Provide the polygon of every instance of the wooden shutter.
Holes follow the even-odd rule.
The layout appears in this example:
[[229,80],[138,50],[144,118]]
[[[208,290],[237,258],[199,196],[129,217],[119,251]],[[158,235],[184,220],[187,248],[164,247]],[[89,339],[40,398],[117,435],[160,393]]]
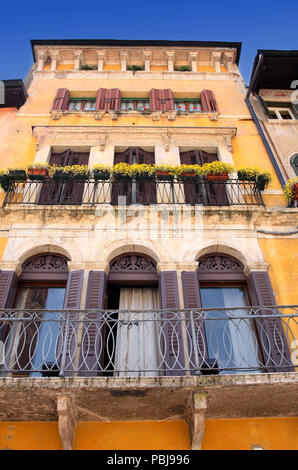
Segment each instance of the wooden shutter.
[[95,111],[105,110],[106,112],[108,109],[108,94],[109,90],[105,88],[99,88],[97,94],[95,107]]
[[202,90],[200,98],[201,100],[202,107],[204,112],[217,112],[218,110],[217,104],[215,98],[213,91],[204,89],[206,90]]
[[[155,180],[151,182],[137,182],[137,187],[136,202],[140,204],[152,204],[156,203],[156,185]],[[149,152],[144,150],[140,148],[136,148],[136,163],[141,164],[154,165],[155,161],[155,157],[154,152]]]
[[53,101],[52,107],[51,111],[64,111],[69,102],[70,96],[69,90],[65,88],[59,88],[56,93],[56,95]]
[[[54,205],[59,203],[61,194],[63,188],[63,184],[58,182],[50,181],[49,182],[45,181],[42,186],[42,187],[38,201],[38,204],[43,205]],[[52,166],[56,165],[59,166],[65,166],[68,164],[70,152],[70,149],[68,149],[62,153],[52,153],[50,159],[49,164]]]
[[[170,312],[165,312],[161,315],[167,320],[162,323],[162,330],[165,336],[165,361],[164,365],[165,369],[165,375],[175,376],[178,375],[184,375],[184,347],[183,343],[181,318],[180,313]],[[179,299],[177,275],[176,271],[161,271],[159,279],[160,286],[161,306],[162,309],[175,310],[179,310]]]
[[[17,288],[18,279],[15,271],[0,271],[0,309],[1,309],[12,308],[15,299]],[[6,336],[8,326],[0,321],[0,341],[4,341]],[[0,319],[5,315],[0,311]]]
[[155,89],[151,89],[149,95],[150,109],[153,111],[163,111],[161,112],[174,111],[175,107],[173,93],[171,89],[161,89],[163,90]]
[[[83,371],[78,374],[81,376],[96,376],[101,374],[100,370],[103,365],[102,363],[104,356],[105,325],[104,323],[103,314],[96,311],[92,312],[87,312],[85,316],[86,321],[83,323],[82,342],[81,348],[80,367]],[[106,282],[107,280],[105,271],[90,271],[89,274],[86,301],[86,309],[102,310],[104,307],[106,287]]]
[[163,90],[162,91],[162,99],[163,111],[165,112],[170,111],[174,111],[175,109],[174,99],[172,90],[170,89],[165,89]]
[[[118,196],[126,196],[126,203],[130,205],[131,199],[131,182],[112,182],[111,200],[111,204],[118,205]],[[114,158],[114,165],[119,163],[123,163],[132,164],[133,162],[133,148],[129,148],[123,152],[119,152],[115,153]]]
[[[77,346],[77,333],[79,314],[74,311],[80,308],[81,293],[83,280],[84,271],[81,270],[69,272],[67,282],[64,303],[64,307],[68,312],[69,322],[67,326],[66,320],[62,326],[60,336],[58,342],[58,351],[60,355],[63,353],[64,341],[67,343],[66,355],[64,367],[64,375],[68,376],[72,375],[72,371],[75,367],[74,360],[74,356]],[[68,333],[66,339],[66,333],[68,327]]]
[[[272,314],[272,319],[266,318],[256,320],[257,329],[261,344],[263,356],[265,363],[268,367],[268,372],[287,372],[295,370],[291,365],[290,352],[284,332],[281,320],[273,315]],[[250,273],[248,281],[249,291],[252,302],[255,306],[275,306],[275,300],[269,277],[267,271],[257,271]],[[272,311],[264,308],[260,312],[265,315],[270,315]]]
[[114,88],[109,90],[109,98],[108,109],[110,110],[119,111],[121,107],[121,93],[120,89],[116,88]]
[[[221,206],[225,206],[229,204],[227,194],[226,187],[225,183],[221,182],[217,182],[206,182],[205,187],[207,202],[210,205]],[[215,153],[208,153],[199,149],[199,158],[202,165],[206,163],[211,163],[218,160],[218,155]]]
[[[195,309],[192,313],[193,319],[193,324],[191,320],[191,312],[186,312],[186,328],[188,332],[189,349],[192,368],[200,368],[202,364],[208,357],[206,334],[205,333],[204,319],[195,310],[202,307],[200,293],[198,276],[197,272],[182,272],[182,279],[184,302],[185,309]],[[192,335],[194,330],[194,336]]]
[[156,89],[151,89],[149,93],[149,98],[150,110],[153,111],[163,111],[162,102],[161,103],[162,97],[162,90]]
[[[83,182],[68,182],[63,184],[63,188],[61,193],[60,202],[62,204],[73,204],[78,205],[82,203],[82,200],[85,186]],[[89,153],[70,152],[68,156],[68,160],[67,165],[80,165],[84,166],[88,165],[89,159]]]

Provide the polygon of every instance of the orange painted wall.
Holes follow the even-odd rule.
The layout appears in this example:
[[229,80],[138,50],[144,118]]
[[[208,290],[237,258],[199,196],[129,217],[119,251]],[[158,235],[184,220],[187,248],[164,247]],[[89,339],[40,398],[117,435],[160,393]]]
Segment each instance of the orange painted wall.
[[[74,443],[74,450],[189,450],[190,444],[188,428],[184,420],[179,421],[147,422],[98,422],[78,423]],[[245,419],[207,420],[205,434],[202,445],[202,450],[250,450],[253,445],[260,445],[266,450],[298,450],[298,418],[253,418]],[[1,422],[0,427],[0,450],[62,450],[57,422]]]
[[74,450],[133,450],[178,450],[189,449],[190,444],[189,439],[188,428],[185,421],[181,421],[147,422],[121,422],[99,423],[78,423],[74,444]]
[[298,450],[298,418],[255,418],[253,419],[238,419],[216,420],[207,420],[205,434],[202,445],[202,450],[251,450],[253,445],[260,445],[266,450]]

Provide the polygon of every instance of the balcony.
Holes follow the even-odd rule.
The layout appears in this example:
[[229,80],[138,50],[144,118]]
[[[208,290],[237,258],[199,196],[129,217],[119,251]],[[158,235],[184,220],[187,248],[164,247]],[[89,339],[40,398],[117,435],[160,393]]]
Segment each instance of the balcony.
[[169,181],[163,180],[141,181],[134,179],[118,182],[111,180],[95,180],[59,182],[49,179],[44,182],[32,181],[17,181],[10,183],[4,199],[3,206],[26,204],[41,205],[85,205],[94,206],[102,204],[118,205],[118,198],[125,196],[127,205],[136,204],[148,205],[153,204],[182,204],[212,206],[264,206],[262,195],[256,183],[252,181],[242,181],[232,178],[226,181],[209,182],[205,177],[200,177],[193,181],[180,181],[176,179]]
[[296,340],[298,329],[298,306],[266,307],[212,308],[211,309],[138,311],[68,310],[55,311],[51,310],[3,310],[0,328],[0,377],[88,377],[125,378],[206,375],[256,374],[276,372],[294,372],[295,368]]

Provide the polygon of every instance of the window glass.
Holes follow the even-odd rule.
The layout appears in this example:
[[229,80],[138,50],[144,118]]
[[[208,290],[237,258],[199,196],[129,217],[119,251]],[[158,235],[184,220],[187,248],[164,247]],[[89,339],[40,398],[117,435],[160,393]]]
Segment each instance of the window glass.
[[298,154],[297,154],[293,157],[292,157],[291,161],[291,165],[294,170],[296,176],[298,176]]

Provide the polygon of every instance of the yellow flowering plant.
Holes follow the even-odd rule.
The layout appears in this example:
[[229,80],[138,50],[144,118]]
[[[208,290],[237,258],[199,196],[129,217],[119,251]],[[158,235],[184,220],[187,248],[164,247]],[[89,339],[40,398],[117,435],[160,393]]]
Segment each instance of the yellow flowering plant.
[[51,176],[55,179],[70,179],[68,178],[72,177],[75,179],[84,179],[84,180],[88,178],[90,174],[90,172],[87,165],[76,165],[68,166],[70,165],[64,166],[60,166],[56,166],[50,167],[49,172],[50,176]]
[[298,184],[298,176],[297,176],[293,178],[288,180],[287,184],[283,187],[284,198],[290,205],[297,195],[296,189]]
[[242,180],[255,181],[260,173],[262,172],[262,170],[256,167],[240,167],[237,171],[239,181],[240,180]]
[[191,165],[183,164],[181,165],[176,167],[176,174],[179,178],[180,177],[187,173],[192,173],[196,175],[197,176],[203,175],[203,172],[202,167],[196,164]]
[[136,176],[153,176],[155,173],[155,165],[145,164],[133,164],[131,165],[130,166],[130,173],[133,177]]
[[235,170],[234,165],[219,161],[215,161],[210,163],[205,163],[202,167],[202,172],[204,175],[211,174],[220,174],[227,173],[229,174],[234,172]]

